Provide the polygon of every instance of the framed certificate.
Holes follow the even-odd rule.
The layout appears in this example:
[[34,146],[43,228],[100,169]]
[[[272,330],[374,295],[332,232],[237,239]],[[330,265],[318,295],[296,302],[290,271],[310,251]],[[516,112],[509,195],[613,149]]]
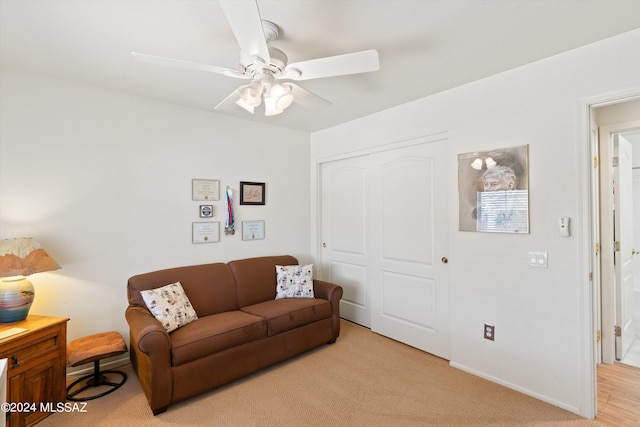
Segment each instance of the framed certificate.
[[208,243],[219,242],[220,238],[220,227],[219,222],[192,222],[192,243]]
[[220,185],[219,180],[199,179],[192,179],[192,200],[199,201],[220,200]]
[[265,220],[258,220],[256,221],[242,221],[242,240],[260,240],[265,238]]

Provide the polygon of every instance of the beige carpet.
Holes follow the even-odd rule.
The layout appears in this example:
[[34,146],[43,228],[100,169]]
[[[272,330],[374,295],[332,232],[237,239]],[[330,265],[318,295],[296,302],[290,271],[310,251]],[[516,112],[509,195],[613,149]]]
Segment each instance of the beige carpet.
[[168,411],[154,418],[129,364],[123,368],[130,374],[127,383],[114,393],[87,403],[86,413],[55,413],[40,423],[37,427],[60,426],[244,426],[520,426],[603,426],[598,422],[584,419],[574,414],[453,368],[446,361],[373,333],[365,328],[343,321],[341,335],[335,344],[323,347],[223,387],[169,407]]

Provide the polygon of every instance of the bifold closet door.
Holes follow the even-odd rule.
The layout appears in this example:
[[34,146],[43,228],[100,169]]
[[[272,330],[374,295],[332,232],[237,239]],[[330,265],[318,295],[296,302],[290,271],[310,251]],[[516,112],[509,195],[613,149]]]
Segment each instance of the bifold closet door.
[[344,288],[340,308],[341,317],[367,327],[371,325],[370,295],[367,283],[368,249],[368,200],[367,196],[368,180],[368,157],[366,155],[322,163],[321,168],[321,258],[321,277],[339,284]]

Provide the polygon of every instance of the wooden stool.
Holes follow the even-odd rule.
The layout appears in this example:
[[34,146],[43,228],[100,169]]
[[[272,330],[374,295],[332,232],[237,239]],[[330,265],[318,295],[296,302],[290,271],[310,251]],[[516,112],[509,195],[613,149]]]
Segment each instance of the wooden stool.
[[[67,346],[67,365],[73,367],[92,362],[94,362],[94,372],[76,380],[67,387],[67,399],[73,401],[86,401],[101,397],[114,391],[125,383],[127,377],[126,373],[115,370],[100,370],[100,360],[121,354],[127,352],[127,346],[119,332],[104,332],[77,339],[71,342]],[[105,386],[111,387],[106,391],[101,393],[83,397],[75,397],[75,396],[91,387]],[[120,375],[122,378],[120,382],[110,382],[104,374],[108,373]],[[74,391],[71,390],[80,383],[84,383],[81,387]]]

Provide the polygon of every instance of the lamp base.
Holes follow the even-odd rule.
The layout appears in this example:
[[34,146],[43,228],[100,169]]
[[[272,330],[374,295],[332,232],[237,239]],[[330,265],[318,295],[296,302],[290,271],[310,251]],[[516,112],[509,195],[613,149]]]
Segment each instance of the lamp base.
[[11,277],[0,278],[0,323],[14,323],[25,319],[28,314],[35,296],[35,292],[33,286],[30,281],[23,276],[15,276]]

